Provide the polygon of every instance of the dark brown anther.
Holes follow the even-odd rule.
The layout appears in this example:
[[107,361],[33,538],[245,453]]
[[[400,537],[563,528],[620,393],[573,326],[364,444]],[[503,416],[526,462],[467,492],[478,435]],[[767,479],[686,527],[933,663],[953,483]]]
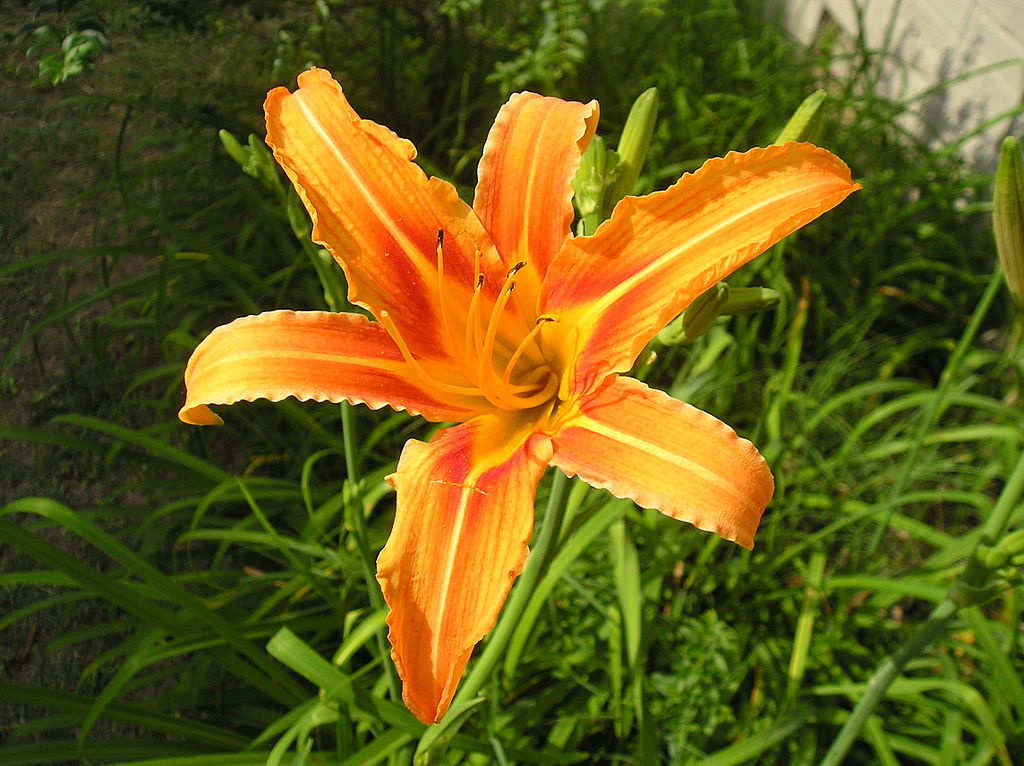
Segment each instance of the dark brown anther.
[[507,275],[509,277],[513,276],[524,267],[527,265],[525,261],[520,261],[513,266],[509,271]]
[[437,236],[436,247],[439,248],[443,245],[444,241],[444,229],[438,229]]
[[484,286],[485,278],[483,274],[477,276],[476,289],[480,289]]

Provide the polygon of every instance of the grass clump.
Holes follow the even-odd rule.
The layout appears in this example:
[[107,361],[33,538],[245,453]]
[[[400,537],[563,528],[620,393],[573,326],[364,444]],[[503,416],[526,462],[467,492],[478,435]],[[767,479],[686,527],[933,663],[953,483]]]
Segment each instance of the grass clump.
[[[647,382],[725,418],[761,447],[777,475],[777,492],[752,554],[576,483],[550,562],[477,706],[437,760],[453,763],[817,763],[824,757],[879,664],[916,636],[956,583],[1022,452],[1020,333],[1007,298],[990,284],[994,256],[985,208],[990,180],[905,135],[896,121],[903,107],[875,95],[879,54],[862,49],[840,54],[827,36],[809,51],[795,46],[750,2],[383,3],[111,3],[83,0],[55,9],[36,3],[8,22],[5,67],[18,84],[3,113],[7,136],[0,244],[14,256],[0,270],[11,308],[5,311],[3,463],[3,609],[0,695],[7,703],[0,757],[5,763],[407,763],[425,731],[389,693],[382,625],[364,574],[389,532],[393,497],[385,481],[406,438],[426,436],[425,425],[403,414],[294,403],[238,406],[219,430],[187,429],[176,422],[184,360],[208,330],[237,316],[274,308],[328,308],[314,256],[283,187],[245,175],[223,150],[216,131],[261,135],[261,97],[311,63],[330,68],[363,114],[416,141],[424,167],[469,189],[487,127],[509,91],[525,88],[602,103],[601,135],[617,137],[633,99],[651,85],[662,93],[661,113],[637,192],[661,188],[708,157],[769,142],[808,93],[823,87],[831,99],[819,142],[848,161],[865,188],[840,209],[754,262],[735,282],[768,285],[781,296],[776,311],[722,321],[690,347],[663,347]],[[958,609],[931,647],[912,657],[851,747],[849,763],[1012,763],[1024,750],[1019,577],[1004,565],[987,580],[999,586]],[[30,88],[39,73],[24,30],[43,23],[54,29],[100,28],[112,47],[53,90]],[[1009,521],[1020,527],[1019,503],[1010,498]],[[851,74],[832,75],[841,54]]]

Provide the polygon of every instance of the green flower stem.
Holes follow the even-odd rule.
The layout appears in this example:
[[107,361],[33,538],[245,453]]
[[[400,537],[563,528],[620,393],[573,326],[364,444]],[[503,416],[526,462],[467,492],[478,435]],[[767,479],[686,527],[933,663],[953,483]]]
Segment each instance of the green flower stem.
[[900,649],[885,660],[867,684],[865,692],[844,724],[819,766],[839,766],[865,724],[885,695],[890,685],[909,660],[921,653],[932,641],[943,633],[958,610],[957,605],[948,597],[940,602],[926,621]]
[[[341,405],[341,414],[345,462],[350,492],[351,494],[346,505],[350,511],[349,515],[353,522],[355,537],[372,608],[376,611],[386,611],[386,605],[379,584],[376,579],[368,532],[361,500],[362,494],[355,447],[356,431],[353,408],[349,402],[343,401]],[[390,694],[393,700],[401,700],[401,685],[394,665],[390,659],[390,648],[385,631],[381,629],[375,632],[379,655],[382,659]]]
[[446,741],[453,736],[465,718],[464,713],[476,704],[476,696],[501,659],[527,605],[551,558],[566,512],[569,480],[561,471],[555,470],[553,476],[546,511],[526,565],[502,611],[496,627],[492,630],[481,654],[474,663],[470,672],[462,681],[448,712],[442,720],[428,729],[417,750],[417,762],[427,762],[430,748],[436,743]]
[[[982,589],[989,576],[989,570],[977,559],[977,549],[969,560],[963,572],[946,597],[937,605],[929,617],[900,649],[885,660],[868,682],[864,696],[860,699],[819,766],[839,766],[849,749],[859,736],[860,731],[885,695],[889,686],[908,661],[916,657],[934,640],[946,632],[949,625],[957,615],[961,605],[956,598],[956,593],[964,589]],[[979,545],[990,545],[1002,535],[1024,491],[1024,453],[1023,451],[999,498],[983,526],[983,534]]]
[[[896,501],[907,488],[926,438],[941,414],[951,388],[957,377],[963,361],[969,351],[995,296],[1002,284],[1002,276],[999,269],[995,269],[982,295],[977,304],[967,327],[959,340],[942,373],[937,387],[924,412],[910,449],[889,495],[890,500]],[[875,527],[866,550],[868,558],[874,556],[897,505],[894,501],[889,505],[889,509]]]
[[[1003,535],[1020,498],[1024,491],[1024,453],[1022,453],[1002,492],[991,513],[983,525],[982,538],[979,545],[992,545]],[[983,583],[967,582],[968,571],[964,573],[965,584],[972,586],[980,585]],[[971,562],[975,561],[973,556]]]

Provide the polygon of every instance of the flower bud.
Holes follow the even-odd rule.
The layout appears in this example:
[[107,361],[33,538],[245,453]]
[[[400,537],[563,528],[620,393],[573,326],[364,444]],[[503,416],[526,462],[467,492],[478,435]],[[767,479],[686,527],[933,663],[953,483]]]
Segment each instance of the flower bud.
[[644,161],[656,123],[659,104],[659,94],[657,88],[652,87],[642,93],[636,100],[632,106],[622,133],[617,151],[619,161],[616,176],[605,192],[603,204],[603,211],[606,217],[610,215],[616,204],[625,196],[632,193]]
[[1019,311],[1024,311],[1024,165],[1018,143],[1014,137],[1007,137],[1002,144],[1000,159],[996,174],[993,204],[993,220],[997,253],[1013,300]]
[[580,166],[572,181],[572,185],[574,193],[573,202],[580,216],[579,235],[591,235],[604,219],[602,204],[610,173],[614,172],[617,160],[615,153],[608,150],[601,136],[594,136],[581,158]]
[[250,134],[248,138],[250,157],[249,163],[242,169],[247,173],[263,183],[268,188],[280,194],[283,190],[277,164],[264,141],[258,138],[254,134]]
[[681,314],[658,333],[657,340],[664,345],[675,345],[692,342],[711,329],[718,317],[721,309],[729,299],[730,287],[724,282],[719,282],[698,296]]
[[730,289],[726,302],[719,310],[719,315],[732,315],[762,312],[776,307],[780,301],[780,296],[775,290],[765,287],[740,287]]
[[779,144],[796,141],[803,142],[814,142],[820,133],[821,129],[823,110],[822,108],[828,96],[824,90],[817,90],[806,98],[797,109],[777,137],[774,143]]
[[228,154],[239,164],[244,173],[260,181],[265,187],[282,194],[284,190],[281,184],[273,157],[261,140],[251,133],[248,138],[248,146],[243,146],[229,131],[222,129],[218,134],[223,145]]
[[243,168],[249,163],[249,150],[241,145],[232,133],[222,128],[218,133],[223,146],[229,155],[233,159]]

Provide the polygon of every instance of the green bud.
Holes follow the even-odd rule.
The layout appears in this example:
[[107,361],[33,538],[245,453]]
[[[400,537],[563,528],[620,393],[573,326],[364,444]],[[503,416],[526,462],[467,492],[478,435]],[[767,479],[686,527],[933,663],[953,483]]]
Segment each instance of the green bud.
[[632,106],[622,133],[617,151],[619,162],[617,175],[605,192],[602,210],[607,218],[617,203],[625,196],[632,193],[647,153],[656,122],[659,105],[659,94],[657,88],[652,87],[641,94]]
[[573,200],[577,210],[582,217],[591,214],[597,207],[604,188],[604,169],[606,161],[606,153],[603,139],[599,136],[594,136],[581,158],[580,165],[572,181],[574,195]]
[[692,342],[708,331],[715,323],[730,294],[730,287],[724,282],[720,282],[701,294],[674,320],[657,335],[657,340],[664,345],[675,345]]
[[581,158],[581,164],[572,181],[572,185],[574,192],[573,201],[580,217],[580,234],[591,235],[604,219],[602,207],[602,201],[611,176],[615,171],[618,161],[616,153],[607,149],[601,136],[594,136]]
[[741,287],[730,289],[727,300],[719,311],[719,315],[735,315],[762,312],[776,307],[780,301],[780,296],[775,290],[765,287]]
[[234,136],[233,134],[226,130],[221,129],[218,134],[223,145],[228,154],[244,169],[249,161],[249,150],[241,145]]
[[283,191],[275,162],[265,144],[251,133],[248,138],[248,146],[243,146],[229,131],[221,129],[218,134],[226,151],[240,166],[243,172],[259,181],[265,186],[279,193]]
[[821,130],[823,112],[822,108],[828,96],[824,90],[817,90],[806,98],[798,108],[777,137],[774,143],[779,144],[796,141],[815,141]]
[[1003,566],[1012,558],[1024,552],[1024,527],[1007,534],[992,547],[992,556],[1000,562],[996,566]]
[[281,192],[282,188],[276,162],[264,141],[258,138],[253,134],[249,134],[248,141],[250,153],[250,162],[242,169],[250,175],[260,181],[266,186],[274,191]]
[[1018,143],[1014,137],[1007,137],[1002,144],[1000,159],[996,174],[993,204],[993,220],[997,252],[1011,296],[1019,311],[1024,311],[1024,165]]
[[985,568],[991,570],[1000,568],[1006,565],[1010,558],[1010,553],[1006,550],[1000,547],[991,547],[984,545],[980,545],[975,555],[979,563]]

